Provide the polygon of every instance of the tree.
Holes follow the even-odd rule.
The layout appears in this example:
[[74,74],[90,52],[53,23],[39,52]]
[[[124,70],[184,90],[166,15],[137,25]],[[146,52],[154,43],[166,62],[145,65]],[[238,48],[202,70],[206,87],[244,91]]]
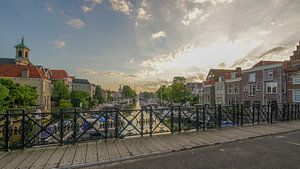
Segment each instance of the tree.
[[4,85],[0,84],[0,114],[4,112],[6,109],[7,103],[7,99],[9,95],[9,91]]
[[164,100],[165,100],[177,103],[183,103],[191,100],[191,95],[190,91],[187,86],[184,82],[184,78],[181,77],[174,81],[172,85],[167,87],[164,85],[159,88],[156,93],[158,97],[163,99]]
[[124,98],[132,98],[136,96],[136,92],[132,89],[131,90],[130,86],[126,85],[124,86],[123,86],[122,90],[122,94]]
[[101,86],[99,85],[97,85],[95,91],[95,97],[94,95],[95,99],[99,102],[97,103],[101,103],[100,104],[104,102],[104,98],[102,92]]
[[[10,79],[0,79],[0,83],[1,87],[0,92],[1,90],[0,97],[5,100],[2,102],[0,106],[1,106],[3,110],[3,107],[16,107],[14,106],[24,107],[36,105],[37,100],[38,96],[36,89],[37,88],[28,85],[22,86],[19,84]],[[7,96],[7,92],[8,90],[8,94]]]
[[52,99],[56,104],[58,104],[61,102],[59,101],[63,99],[65,100],[69,100],[70,96],[69,90],[67,86],[65,84],[63,80],[57,80],[59,81],[55,81],[53,86],[53,90]]
[[73,90],[75,91],[72,91],[70,95],[71,99],[71,102],[74,107],[80,107],[80,102],[82,106],[82,108],[87,109],[89,106],[89,94],[87,92],[81,91],[77,90],[79,91]]

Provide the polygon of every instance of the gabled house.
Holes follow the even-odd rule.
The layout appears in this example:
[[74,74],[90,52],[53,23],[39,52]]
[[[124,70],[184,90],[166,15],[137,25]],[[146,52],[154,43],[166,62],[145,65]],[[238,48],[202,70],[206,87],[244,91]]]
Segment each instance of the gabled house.
[[290,60],[285,62],[286,79],[287,83],[286,87],[287,95],[286,102],[289,103],[299,103],[300,101],[300,41],[299,44],[297,46],[295,51],[294,51],[292,56],[290,56]]

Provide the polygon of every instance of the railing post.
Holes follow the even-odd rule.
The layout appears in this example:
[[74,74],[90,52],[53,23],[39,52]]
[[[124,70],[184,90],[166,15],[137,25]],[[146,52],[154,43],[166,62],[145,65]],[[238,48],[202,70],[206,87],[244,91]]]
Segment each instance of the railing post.
[[149,126],[150,124],[150,135],[151,137],[153,133],[152,129],[153,131],[153,110],[151,105],[150,110],[150,120],[149,118],[150,122]]
[[171,108],[171,132],[173,135],[174,131],[174,118],[173,105]]
[[5,122],[5,147],[6,151],[9,151],[9,131],[10,133],[9,129],[9,124],[10,126],[9,122],[10,124],[9,117],[9,110],[6,111]]
[[109,110],[105,109],[105,142],[107,140],[108,136],[108,111]]
[[282,117],[285,122],[286,120],[286,103],[284,103],[283,105],[282,112],[282,116],[284,117]]
[[273,123],[273,115],[274,107],[273,109],[274,105],[275,104],[271,104],[271,108],[269,109],[271,109],[270,118],[270,122]]
[[252,104],[252,125],[254,125],[255,117],[255,104]]
[[217,110],[218,115],[217,113],[217,115],[218,119],[217,117],[218,121],[218,125],[217,123],[219,129],[222,125],[222,116],[221,105],[218,105]]
[[26,122],[25,117],[25,109],[23,109],[22,112],[22,126],[21,124],[22,128],[21,131],[22,143],[22,147],[24,150],[25,146],[25,120]]
[[244,110],[244,106],[245,105],[241,104],[241,113],[240,111],[241,115],[241,118],[240,123],[241,121],[241,126],[243,126],[243,116]]
[[234,127],[235,124],[235,104],[232,104],[232,121]]
[[196,107],[196,131],[199,131],[199,108],[197,104]]
[[206,125],[206,113],[205,115],[206,111],[206,107],[204,104],[202,107],[202,114],[203,112],[202,117],[202,127],[203,131],[205,131]]
[[60,120],[60,145],[63,145],[64,139],[64,111],[65,110],[61,109]]
[[260,107],[261,109],[260,105],[258,105],[257,118],[257,124],[261,123],[260,122]]
[[181,108],[179,105],[178,110],[178,125],[179,127],[178,132],[181,133]]
[[73,117],[73,144],[76,144],[77,132],[77,110],[76,107],[74,111],[73,114],[74,112]]
[[115,139],[118,139],[119,131],[119,108],[116,108],[115,111]]
[[270,109],[270,104],[267,104],[267,123],[270,123],[270,112],[269,107]]
[[144,113],[143,115],[144,110],[142,106],[141,110],[140,114],[141,112],[141,117],[140,122],[141,124],[140,123],[141,129],[141,137],[143,137],[144,125]]
[[239,125],[240,117],[239,119],[240,115],[240,105],[236,105],[236,121],[237,125]]
[[290,107],[288,102],[287,107],[287,119],[286,117],[287,123],[289,121],[290,111]]

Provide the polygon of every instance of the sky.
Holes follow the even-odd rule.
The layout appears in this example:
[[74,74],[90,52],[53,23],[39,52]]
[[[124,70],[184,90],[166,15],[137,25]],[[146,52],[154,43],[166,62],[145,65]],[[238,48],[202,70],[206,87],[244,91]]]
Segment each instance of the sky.
[[94,83],[102,85],[104,88],[117,89],[119,85],[127,84],[141,89],[147,89],[155,87],[163,82],[172,80],[173,76],[184,76],[191,81],[202,81],[210,68],[234,68],[238,66],[249,68],[258,61],[263,59],[274,60],[283,60],[288,59],[300,38],[300,5],[299,0],[0,0],[0,57],[6,58],[15,56],[14,46],[20,42],[22,35],[24,35],[25,43],[31,50],[30,59],[32,63],[53,69],[64,69],[77,78],[86,78]]

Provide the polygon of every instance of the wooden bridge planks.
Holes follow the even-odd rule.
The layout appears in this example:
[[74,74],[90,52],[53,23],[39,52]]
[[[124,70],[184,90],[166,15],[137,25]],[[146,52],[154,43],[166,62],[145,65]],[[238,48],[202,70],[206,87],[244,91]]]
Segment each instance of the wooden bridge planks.
[[72,165],[73,163],[73,165],[78,164],[80,164],[85,163],[86,159],[87,149],[87,143],[82,143],[77,146],[77,147],[73,161]]
[[167,145],[166,147],[164,143],[162,143],[158,138],[157,140],[155,136],[153,137],[145,137],[146,141],[147,140],[156,147],[157,147],[159,151],[164,151],[168,150]]
[[90,142],[88,142],[87,147],[86,163],[94,162],[98,161],[98,154],[97,143],[94,141]]
[[126,157],[130,156],[130,154],[126,147],[125,146],[122,140],[116,140],[115,143],[121,157]]
[[77,149],[77,145],[68,145],[64,154],[64,155],[60,161],[59,166],[62,167],[60,166],[65,166],[72,165],[72,164],[76,150]]
[[39,169],[44,167],[55,151],[57,147],[50,147],[46,149],[45,149],[43,153],[37,158],[33,164],[32,163],[31,169]]
[[111,140],[107,140],[106,143],[107,148],[110,160],[111,159],[119,158],[121,157],[114,141],[110,139]]
[[14,159],[9,162],[4,166],[3,165],[3,169],[13,169],[17,168],[17,166],[23,162],[27,157],[29,157],[32,152],[28,150],[24,150],[26,151],[21,151]]
[[13,152],[6,153],[5,156],[3,156],[0,160],[0,168],[2,168],[7,164],[12,161],[12,160],[18,156],[21,151],[11,151]]
[[148,147],[146,147],[146,146],[142,139],[138,137],[136,138],[129,139],[132,143],[133,144],[134,144],[141,154],[147,154],[151,153],[151,149],[150,151]]
[[43,153],[46,149],[42,148],[44,149],[34,149],[29,151],[31,151],[26,159],[21,163],[17,166],[17,169],[27,169],[31,167],[34,163]]
[[133,142],[129,139],[125,139],[123,140],[122,140],[125,146],[128,150],[131,156],[136,156],[141,154],[141,153],[137,148]]
[[109,156],[108,152],[107,147],[104,141],[101,141],[97,142],[98,160],[101,161],[110,159],[109,158]]
[[60,161],[63,156],[65,151],[67,147],[68,146],[58,146],[57,148],[50,158],[47,163],[47,164],[43,167],[47,169],[48,168],[53,168],[58,167]]

